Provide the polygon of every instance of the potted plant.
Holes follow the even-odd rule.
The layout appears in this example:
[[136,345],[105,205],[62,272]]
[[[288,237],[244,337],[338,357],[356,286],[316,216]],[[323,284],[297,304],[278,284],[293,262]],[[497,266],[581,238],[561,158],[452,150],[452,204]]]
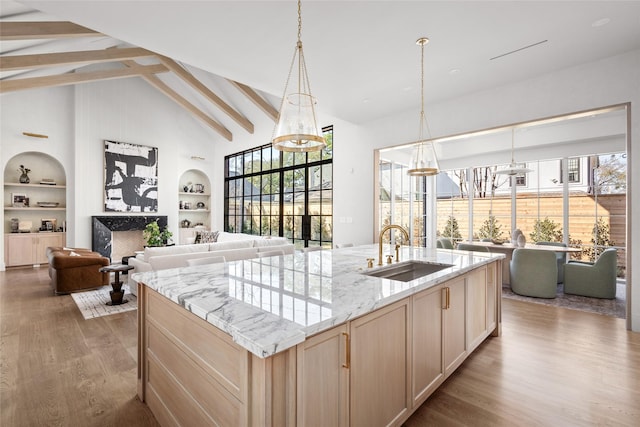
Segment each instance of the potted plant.
[[143,231],[143,238],[145,239],[147,246],[162,246],[166,245],[168,240],[172,237],[173,233],[169,231],[166,225],[162,231],[161,230],[156,220],[146,225]]

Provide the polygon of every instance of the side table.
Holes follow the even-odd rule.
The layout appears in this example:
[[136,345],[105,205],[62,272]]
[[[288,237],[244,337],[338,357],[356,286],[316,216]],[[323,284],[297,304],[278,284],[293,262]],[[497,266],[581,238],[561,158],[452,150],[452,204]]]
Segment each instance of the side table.
[[123,282],[120,279],[119,274],[133,269],[135,267],[129,265],[121,264],[115,264],[100,268],[99,271],[103,273],[109,273],[114,272],[115,274],[114,282],[111,283],[113,289],[114,290],[110,291],[111,301],[106,303],[109,305],[119,305],[125,303],[129,301],[123,299],[124,295],[124,291],[122,290],[122,286]]

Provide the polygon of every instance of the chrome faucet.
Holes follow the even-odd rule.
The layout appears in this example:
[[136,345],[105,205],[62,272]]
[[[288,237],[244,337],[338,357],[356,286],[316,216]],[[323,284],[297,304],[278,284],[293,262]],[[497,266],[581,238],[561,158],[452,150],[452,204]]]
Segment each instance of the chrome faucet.
[[[379,235],[379,260],[378,264],[379,266],[383,265],[383,236],[386,231],[393,229],[397,229],[401,231],[405,238],[408,243],[410,240],[408,233],[402,226],[391,224],[384,227],[381,231]],[[399,257],[398,251],[395,251],[398,255],[396,258],[396,262],[399,262]],[[391,236],[390,239],[391,241]]]

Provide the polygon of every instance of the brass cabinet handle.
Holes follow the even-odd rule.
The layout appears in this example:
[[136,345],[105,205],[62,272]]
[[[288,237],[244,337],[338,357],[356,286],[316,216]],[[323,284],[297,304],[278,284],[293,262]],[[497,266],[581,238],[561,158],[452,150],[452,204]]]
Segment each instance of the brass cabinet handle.
[[450,289],[449,287],[445,287],[441,290],[443,291],[442,297],[443,295],[443,309],[445,309],[445,310],[450,308]]
[[449,309],[450,307],[450,289],[448,286],[446,289],[446,309]]
[[342,335],[345,336],[345,345],[346,349],[345,362],[342,366],[344,368],[349,369],[350,367],[350,338],[348,333],[342,331]]

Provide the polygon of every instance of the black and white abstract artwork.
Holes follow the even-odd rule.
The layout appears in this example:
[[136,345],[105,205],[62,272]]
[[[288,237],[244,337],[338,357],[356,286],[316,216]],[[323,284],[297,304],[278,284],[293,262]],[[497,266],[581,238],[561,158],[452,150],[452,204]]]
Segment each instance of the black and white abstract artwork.
[[105,140],[105,212],[157,212],[158,206],[158,193],[157,189],[158,175],[158,148],[127,143]]

